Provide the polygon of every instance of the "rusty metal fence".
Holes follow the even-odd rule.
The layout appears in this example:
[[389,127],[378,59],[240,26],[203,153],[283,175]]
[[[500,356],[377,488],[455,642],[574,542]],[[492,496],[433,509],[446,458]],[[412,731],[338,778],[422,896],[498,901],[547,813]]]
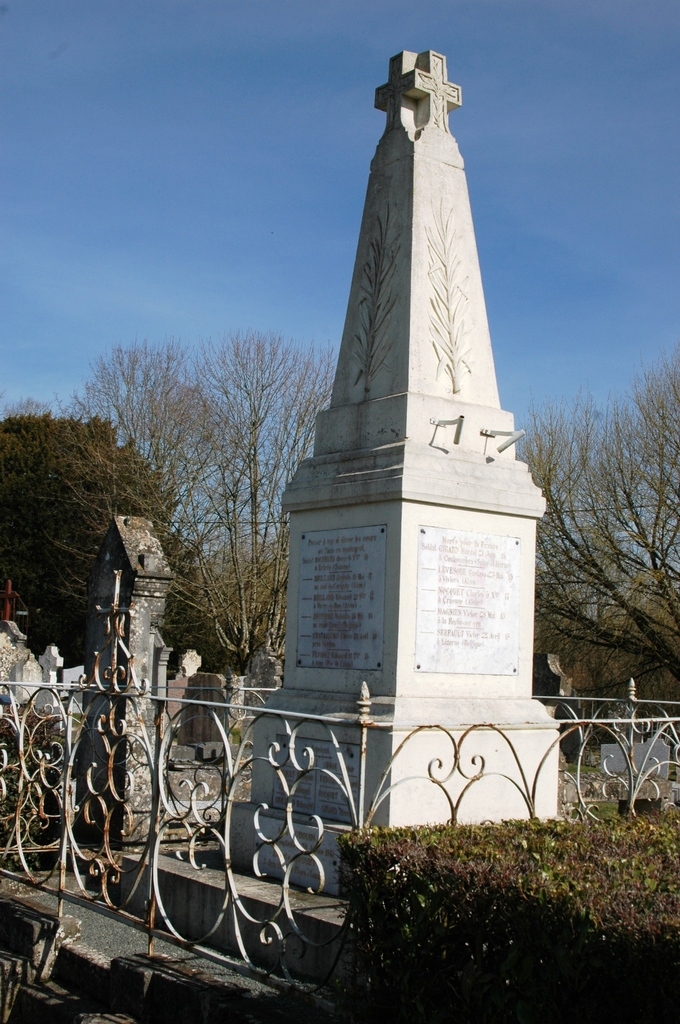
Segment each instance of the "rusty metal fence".
[[[342,833],[397,816],[402,792],[432,806],[432,820],[468,821],[477,786],[508,790],[518,817],[539,814],[541,786],[555,784],[555,759],[559,760],[559,813],[577,819],[672,805],[680,790],[680,706],[637,701],[634,690],[621,700],[545,699],[557,726],[530,764],[523,759],[512,731],[481,723],[454,734],[436,725],[407,730],[395,739],[375,715],[366,686],[357,696],[356,711],[335,716],[297,715],[265,708],[243,717],[243,706],[185,701],[170,715],[167,702],[138,678],[126,644],[130,611],[114,602],[107,615],[107,639],[90,677],[71,687],[37,686],[26,703],[19,704],[6,684],[0,702],[0,873],[56,895],[59,900],[114,916],[147,934],[150,951],[158,937],[276,984],[319,985],[341,970],[347,932],[337,840]],[[214,738],[194,757],[179,740],[189,718],[206,716]]]

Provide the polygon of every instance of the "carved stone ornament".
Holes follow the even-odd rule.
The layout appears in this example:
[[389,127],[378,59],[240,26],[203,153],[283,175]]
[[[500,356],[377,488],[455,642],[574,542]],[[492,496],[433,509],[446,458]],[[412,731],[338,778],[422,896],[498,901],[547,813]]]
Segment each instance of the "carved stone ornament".
[[389,330],[391,314],[397,297],[393,287],[393,281],[400,244],[390,216],[390,209],[388,205],[384,217],[377,215],[375,233],[369,245],[368,256],[362,267],[360,287],[359,312],[359,327],[354,336],[353,356],[357,369],[354,386],[363,378],[365,395],[370,391],[373,380],[380,369],[388,364],[391,342]]
[[376,89],[375,107],[387,113],[386,131],[401,127],[403,123],[402,115],[405,108],[414,114],[414,127],[420,131],[429,125],[449,133],[448,114],[462,105],[461,87],[447,81],[446,57],[433,51],[425,51],[419,54],[404,51],[391,59],[388,82]]
[[460,392],[463,378],[472,372],[471,348],[466,340],[470,330],[465,320],[469,305],[468,282],[460,252],[462,233],[455,228],[453,211],[445,212],[443,205],[433,209],[433,222],[431,227],[426,228],[429,266],[428,273],[431,288],[430,303],[430,335],[438,361],[436,378],[448,377],[454,394]]

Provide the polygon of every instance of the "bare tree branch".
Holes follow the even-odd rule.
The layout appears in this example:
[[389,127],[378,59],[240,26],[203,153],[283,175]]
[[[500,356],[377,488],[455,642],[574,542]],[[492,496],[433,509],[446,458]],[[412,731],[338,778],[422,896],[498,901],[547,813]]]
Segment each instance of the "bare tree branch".
[[541,644],[562,653],[568,661],[592,655],[594,650],[614,652],[620,671],[680,680],[680,437],[678,422],[680,390],[680,355],[679,351],[635,379],[629,398],[612,400],[606,410],[599,410],[591,398],[581,396],[571,407],[547,405],[535,412],[524,451],[536,481],[543,489],[548,509],[538,531],[537,598],[537,636]]
[[[222,650],[221,660],[243,671],[252,653],[268,636],[276,652],[283,653],[288,562],[288,526],[280,507],[282,490],[312,446],[316,414],[329,400],[333,369],[330,351],[319,354],[286,341],[276,334],[233,334],[203,345],[192,360],[174,339],[158,346],[143,342],[127,348],[118,347],[96,361],[82,394],[73,398],[71,413],[86,419],[96,416],[109,419],[117,429],[119,443],[132,445],[148,467],[144,490],[145,514],[154,522],[177,577],[174,591],[186,619]],[[115,501],[118,506],[137,496],[120,494]],[[191,645],[201,647],[200,636]]]

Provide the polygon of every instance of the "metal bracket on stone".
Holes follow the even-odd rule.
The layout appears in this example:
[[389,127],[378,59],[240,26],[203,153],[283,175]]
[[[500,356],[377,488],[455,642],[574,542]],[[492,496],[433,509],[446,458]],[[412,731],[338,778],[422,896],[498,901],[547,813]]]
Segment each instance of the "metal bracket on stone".
[[497,453],[501,453],[519,441],[525,435],[526,431],[522,429],[514,431],[492,430],[483,429],[479,431],[481,435],[488,438],[504,437],[508,438],[497,449]]
[[448,450],[442,446],[434,444],[437,432],[440,427],[456,425],[456,430],[454,431],[453,444],[457,445],[459,444],[465,417],[462,413],[458,418],[447,420],[438,420],[434,418],[430,418],[430,424],[434,425],[435,429],[428,445],[438,448],[448,454]]

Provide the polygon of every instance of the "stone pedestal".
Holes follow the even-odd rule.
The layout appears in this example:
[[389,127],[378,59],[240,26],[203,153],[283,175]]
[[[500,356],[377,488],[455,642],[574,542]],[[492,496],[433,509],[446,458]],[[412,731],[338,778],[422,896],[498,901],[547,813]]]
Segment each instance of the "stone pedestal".
[[[557,813],[557,750],[555,721],[532,695],[535,527],[545,505],[524,464],[516,460],[514,416],[500,407],[463,162],[448,126],[448,112],[461,104],[460,89],[447,81],[445,58],[430,51],[401,54],[391,60],[389,82],[376,92],[376,106],[387,111],[387,126],[373,160],[331,405],[318,416],[313,458],[304,461],[285,492],[284,505],[292,520],[284,687],[267,706],[308,714],[355,714],[362,682],[367,682],[371,698],[366,767],[367,807],[375,790],[399,782],[376,811],[374,820],[391,824],[416,824],[456,818],[472,821]],[[540,766],[537,791],[530,789]]]

